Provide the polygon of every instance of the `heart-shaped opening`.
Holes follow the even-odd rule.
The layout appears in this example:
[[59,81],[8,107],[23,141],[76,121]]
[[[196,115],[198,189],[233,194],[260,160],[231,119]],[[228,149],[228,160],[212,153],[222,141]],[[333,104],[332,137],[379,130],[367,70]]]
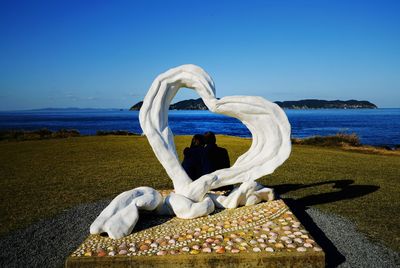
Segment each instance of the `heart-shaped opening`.
[[[140,124],[152,148],[160,162],[173,182],[174,188],[177,193],[193,200],[201,200],[206,192],[211,189],[243,182],[253,181],[263,176],[271,173],[289,157],[291,149],[290,136],[290,125],[284,112],[279,106],[260,97],[248,96],[232,96],[219,99],[215,97],[214,83],[209,75],[200,67],[193,65],[184,65],[171,69],[156,78],[144,100],[140,113]],[[253,139],[250,149],[238,158],[232,167],[212,172],[201,180],[192,181],[182,167],[177,156],[173,134],[168,123],[169,106],[180,88],[193,88],[203,100],[210,111],[239,119],[251,131]]]

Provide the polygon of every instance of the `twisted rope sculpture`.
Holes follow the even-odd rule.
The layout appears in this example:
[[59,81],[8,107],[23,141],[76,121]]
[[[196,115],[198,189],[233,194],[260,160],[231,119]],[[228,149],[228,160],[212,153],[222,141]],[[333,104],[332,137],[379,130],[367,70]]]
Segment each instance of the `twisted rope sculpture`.
[[[224,208],[235,208],[241,205],[253,205],[265,200],[273,200],[273,189],[266,188],[256,182],[260,177],[273,173],[289,156],[291,151],[290,132],[290,125],[285,113],[279,106],[260,97],[252,96],[229,96],[219,99],[215,98],[215,86],[210,76],[200,67],[193,65],[182,65],[159,75],[152,84],[144,100],[139,117],[141,126],[156,156],[165,169],[173,184],[175,192],[163,198],[160,193],[149,187],[140,187],[120,194],[106,207],[91,225],[90,230],[92,234],[106,232],[111,238],[120,238],[131,233],[139,217],[138,210],[149,210],[159,214],[175,215],[180,218],[189,219],[204,216],[213,212],[215,207]],[[168,124],[168,114],[170,103],[178,91],[182,87],[194,89],[200,96],[208,108],[212,112],[238,118],[252,133],[252,144],[248,151],[238,158],[232,167],[219,170],[205,175],[193,182],[182,167],[177,155],[172,132]],[[238,183],[242,183],[227,196],[208,193],[210,190]]]

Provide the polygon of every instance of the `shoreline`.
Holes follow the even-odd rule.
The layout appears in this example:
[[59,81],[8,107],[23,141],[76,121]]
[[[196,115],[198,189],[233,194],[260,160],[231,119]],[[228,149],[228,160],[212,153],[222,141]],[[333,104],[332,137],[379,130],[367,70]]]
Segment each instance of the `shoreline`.
[[[342,132],[349,133],[357,133],[364,145],[393,148],[400,145],[399,131],[400,127],[400,109],[357,109],[353,110],[339,109],[309,110],[285,110],[292,128],[292,138],[308,138],[316,135],[327,136]],[[0,131],[34,131],[44,127],[54,132],[64,129],[77,129],[81,135],[96,135],[96,132],[120,131],[140,135],[142,131],[138,118],[138,112],[111,110],[94,110],[47,110],[31,112],[0,113]],[[216,133],[241,137],[252,137],[247,127],[235,119],[205,111],[198,111],[170,110],[169,115],[169,126],[174,134],[181,135],[191,135],[211,130]]]

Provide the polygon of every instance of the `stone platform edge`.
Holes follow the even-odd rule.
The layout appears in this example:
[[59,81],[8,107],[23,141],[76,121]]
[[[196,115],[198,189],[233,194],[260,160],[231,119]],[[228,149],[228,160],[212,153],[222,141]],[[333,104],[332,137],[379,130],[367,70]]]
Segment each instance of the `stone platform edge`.
[[184,255],[174,256],[170,255],[164,256],[117,256],[105,258],[101,257],[90,257],[76,258],[70,257],[66,259],[65,268],[96,267],[190,267],[225,267],[229,266],[238,267],[319,267],[325,267],[325,255],[322,250],[321,252],[310,252],[305,254],[297,252],[285,253],[278,252],[273,254],[256,253],[236,254],[224,254],[222,255],[215,253],[204,255]]

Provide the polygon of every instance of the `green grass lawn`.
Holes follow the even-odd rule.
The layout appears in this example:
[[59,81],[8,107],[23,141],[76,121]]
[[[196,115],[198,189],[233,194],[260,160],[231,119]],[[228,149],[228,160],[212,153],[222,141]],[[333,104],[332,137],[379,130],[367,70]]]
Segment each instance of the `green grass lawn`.
[[[18,228],[22,228],[38,220],[50,217],[64,210],[79,204],[113,197],[123,191],[140,186],[148,186],[160,189],[172,188],[172,184],[151,150],[146,138],[137,136],[108,136],[100,137],[93,136],[62,139],[0,142],[0,234],[3,235]],[[400,212],[400,157],[352,152],[347,152],[337,148],[330,148],[295,145],[289,159],[273,175],[267,176],[259,180],[263,184],[276,187],[277,192],[296,199],[298,203],[306,207],[311,206],[346,217],[356,223],[359,229],[370,237],[384,243],[397,251],[400,250],[399,226]],[[233,137],[218,137],[218,144],[228,149],[232,162],[249,148],[252,140]],[[182,158],[181,150],[189,144],[191,136],[177,136],[176,141],[177,150]]]

